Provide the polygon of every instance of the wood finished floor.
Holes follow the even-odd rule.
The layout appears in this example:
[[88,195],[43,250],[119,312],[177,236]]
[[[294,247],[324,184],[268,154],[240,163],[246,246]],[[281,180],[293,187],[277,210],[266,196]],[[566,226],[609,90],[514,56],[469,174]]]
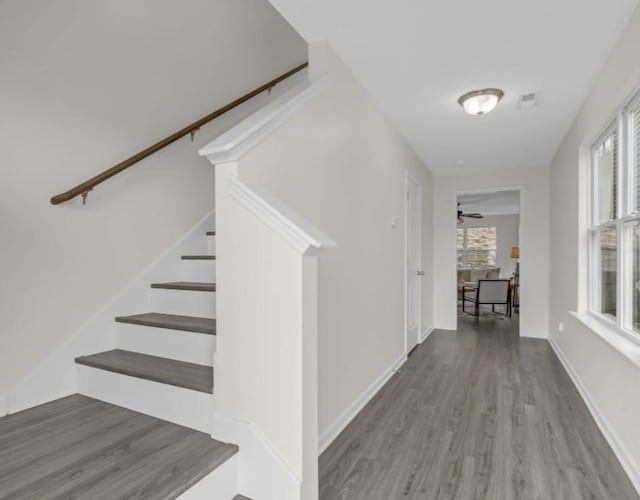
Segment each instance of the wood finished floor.
[[395,375],[325,452],[320,459],[320,500],[473,499],[500,500],[622,500],[639,498],[623,470],[547,341],[518,338],[516,321],[476,320],[461,316],[457,333],[437,331],[415,350],[399,373]]
[[113,350],[79,357],[74,361],[78,364],[153,381],[161,383],[208,393],[213,393],[213,371],[212,367],[124,350],[115,349]]
[[236,446],[215,441],[205,434],[106,403],[79,395],[75,395],[0,419],[0,498],[15,500],[60,500],[77,499],[88,500],[151,499],[155,500],[174,499],[238,452]]

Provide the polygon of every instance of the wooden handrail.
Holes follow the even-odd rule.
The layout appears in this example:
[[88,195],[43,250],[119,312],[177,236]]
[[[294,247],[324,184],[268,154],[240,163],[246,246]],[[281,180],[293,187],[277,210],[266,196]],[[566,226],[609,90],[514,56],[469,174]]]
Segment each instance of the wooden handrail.
[[308,61],[257,88],[245,95],[218,109],[147,148],[80,184],[65,192],[53,196],[50,201],[54,206],[82,195],[86,198],[86,194],[96,186],[181,138],[195,131],[209,122],[263,92],[272,88],[277,84],[302,70],[308,66]]

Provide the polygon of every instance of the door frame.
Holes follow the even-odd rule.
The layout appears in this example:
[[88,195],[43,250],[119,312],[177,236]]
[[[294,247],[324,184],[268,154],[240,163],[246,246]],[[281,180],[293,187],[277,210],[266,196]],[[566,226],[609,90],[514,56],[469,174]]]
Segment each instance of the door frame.
[[[405,355],[409,355],[409,334],[408,321],[409,317],[408,312],[409,305],[408,282],[409,275],[408,268],[409,246],[409,214],[410,210],[409,201],[409,186],[411,182],[417,186],[418,200],[418,208],[417,212],[418,220],[417,236],[418,242],[418,269],[423,270],[423,261],[422,263],[423,251],[422,232],[423,218],[422,207],[423,195],[423,188],[420,182],[405,169],[404,210],[404,220],[405,224],[404,239],[404,293],[405,297],[404,304],[404,349]],[[423,279],[418,279],[417,293],[418,309],[416,346],[420,344],[422,340],[422,295]]]
[[[525,209],[525,197],[526,189],[524,185],[508,185],[504,186],[472,189],[462,189],[454,191],[452,202],[451,213],[457,213],[458,208],[457,204],[458,196],[466,194],[475,194],[496,193],[506,191],[515,191],[519,192],[519,230],[518,234],[519,238],[519,247],[525,248],[525,251],[519,259],[520,265],[520,282],[524,281],[523,279],[523,271],[528,269],[523,263],[527,257],[524,232],[526,218]],[[454,255],[454,266],[451,278],[454,284],[456,311],[455,320],[456,331],[458,324],[457,306],[458,302],[457,281],[457,224],[454,219],[454,230],[450,244]],[[519,322],[518,335],[520,336],[523,329],[522,314],[523,307],[519,307]],[[529,309],[526,301],[524,301],[525,319],[528,318],[528,313]],[[522,289],[520,287],[518,293],[520,297]],[[526,274],[525,279],[529,276]]]

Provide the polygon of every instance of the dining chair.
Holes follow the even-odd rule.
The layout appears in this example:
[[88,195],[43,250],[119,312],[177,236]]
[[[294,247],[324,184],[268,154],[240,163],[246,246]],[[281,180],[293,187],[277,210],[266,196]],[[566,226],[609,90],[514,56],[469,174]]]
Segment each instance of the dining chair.
[[[511,296],[510,279],[480,279],[475,287],[464,286],[463,291],[463,296],[462,311],[476,317],[480,317],[480,305],[491,305],[493,313],[511,317]],[[474,303],[474,311],[471,312],[465,309],[465,302]],[[496,312],[495,305],[505,305],[505,313]]]

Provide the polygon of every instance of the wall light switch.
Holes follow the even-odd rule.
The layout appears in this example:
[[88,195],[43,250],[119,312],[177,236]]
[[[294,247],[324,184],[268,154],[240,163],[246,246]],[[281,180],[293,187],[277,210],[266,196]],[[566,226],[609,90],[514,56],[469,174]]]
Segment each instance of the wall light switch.
[[562,321],[561,320],[558,324],[558,331],[560,332],[564,332],[564,322]]
[[393,216],[391,219],[391,228],[395,228],[397,225],[397,217]]

